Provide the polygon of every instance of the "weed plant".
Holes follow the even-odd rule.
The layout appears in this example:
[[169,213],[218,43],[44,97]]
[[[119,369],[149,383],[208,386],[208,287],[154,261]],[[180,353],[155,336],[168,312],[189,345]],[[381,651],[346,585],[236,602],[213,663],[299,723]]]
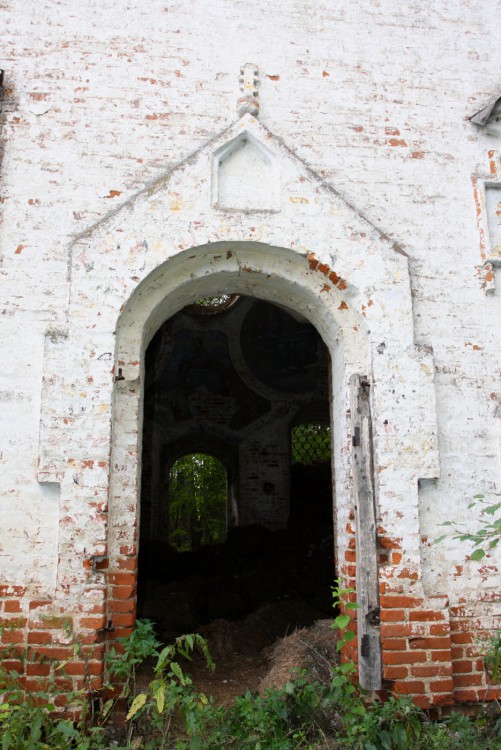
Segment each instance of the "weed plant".
[[[433,721],[407,697],[391,697],[385,702],[370,700],[354,682],[353,662],[333,666],[330,684],[314,683],[305,672],[300,672],[280,690],[269,690],[263,695],[247,692],[228,707],[216,706],[213,699],[196,691],[190,678],[182,669],[180,657],[190,659],[195,649],[203,653],[209,670],[214,668],[205,640],[198,634],[183,635],[162,649],[150,622],[139,620],[130,636],[119,640],[119,647],[107,654],[107,668],[112,682],[94,697],[89,710],[89,690],[85,687],[67,696],[76,720],[56,714],[57,685],[50,679],[41,677],[36,693],[26,690],[17,673],[0,666],[0,750],[459,750],[501,750],[501,720],[497,703],[490,715],[486,708],[472,718],[457,713],[441,721]],[[332,626],[339,631],[340,647],[352,639],[348,614],[337,614]],[[154,660],[153,678],[146,689],[138,690],[138,669],[147,660]],[[126,713],[120,737],[115,730],[117,711],[126,703]],[[335,605],[346,599],[351,589],[334,588]],[[81,659],[81,651],[77,641],[73,652]],[[356,609],[356,604],[345,602],[345,610]]]

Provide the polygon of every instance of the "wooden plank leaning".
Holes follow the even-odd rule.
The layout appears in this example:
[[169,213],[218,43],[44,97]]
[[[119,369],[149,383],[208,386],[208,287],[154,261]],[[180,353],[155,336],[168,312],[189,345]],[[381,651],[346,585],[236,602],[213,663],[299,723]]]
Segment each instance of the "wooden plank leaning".
[[359,669],[359,681],[362,687],[368,690],[381,690],[382,673],[377,545],[377,537],[373,469],[372,429],[370,407],[370,384],[366,378],[356,374],[350,377],[351,401],[352,448],[352,460],[354,495],[356,516],[356,542],[357,562],[356,589],[358,608],[357,612]]

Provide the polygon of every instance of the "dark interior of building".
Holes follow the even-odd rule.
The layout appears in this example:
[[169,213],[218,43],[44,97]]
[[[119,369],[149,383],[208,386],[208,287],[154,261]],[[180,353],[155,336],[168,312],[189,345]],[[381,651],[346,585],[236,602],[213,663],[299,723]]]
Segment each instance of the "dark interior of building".
[[215,622],[250,624],[249,636],[262,648],[295,628],[331,616],[331,586],[335,576],[333,545],[329,404],[329,353],[315,328],[299,314],[258,299],[223,294],[187,306],[163,324],[147,348],[146,363],[138,607],[138,616],[154,619],[160,637],[166,642],[184,632],[203,632]]

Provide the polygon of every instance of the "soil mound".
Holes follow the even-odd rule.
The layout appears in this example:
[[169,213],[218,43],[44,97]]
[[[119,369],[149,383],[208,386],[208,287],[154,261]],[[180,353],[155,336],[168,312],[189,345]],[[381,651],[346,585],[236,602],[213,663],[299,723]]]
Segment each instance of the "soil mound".
[[297,678],[299,671],[305,671],[308,678],[323,684],[329,684],[332,677],[332,667],[339,662],[339,655],[336,649],[337,641],[331,626],[332,621],[323,619],[316,622],[308,628],[299,629],[276,642],[269,651],[269,660],[272,666],[259,684],[259,692],[263,693],[268,689],[279,689],[284,687],[286,683]]

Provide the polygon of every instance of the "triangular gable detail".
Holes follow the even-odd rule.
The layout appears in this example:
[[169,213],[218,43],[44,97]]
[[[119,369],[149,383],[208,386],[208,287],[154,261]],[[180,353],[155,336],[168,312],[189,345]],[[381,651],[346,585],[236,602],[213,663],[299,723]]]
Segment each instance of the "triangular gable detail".
[[343,194],[319,175],[281,140],[250,114],[246,114],[171,169],[149,184],[75,239],[77,241],[88,238],[102,228],[120,221],[122,213],[137,212],[144,200],[150,203],[161,198],[164,191],[175,196],[188,192],[184,188],[191,183],[192,196],[186,203],[197,201],[197,208],[192,217],[193,221],[206,198],[205,209],[229,214],[277,214],[293,206],[307,217],[324,213],[336,214],[348,232],[371,235],[391,251],[406,256],[402,247],[345,198]]

